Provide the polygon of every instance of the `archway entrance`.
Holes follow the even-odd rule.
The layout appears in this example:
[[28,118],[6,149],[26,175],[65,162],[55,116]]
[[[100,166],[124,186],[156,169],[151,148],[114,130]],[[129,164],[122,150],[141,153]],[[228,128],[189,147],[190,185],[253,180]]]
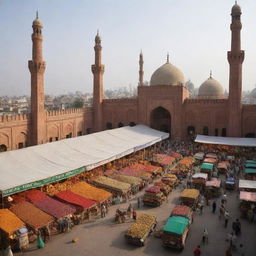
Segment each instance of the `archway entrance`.
[[0,146],[0,152],[4,152],[8,150],[7,149],[6,145],[2,144]]
[[171,116],[169,112],[169,111],[162,107],[158,107],[153,110],[152,111],[150,117],[150,124],[151,128],[161,131],[169,133],[171,138]]

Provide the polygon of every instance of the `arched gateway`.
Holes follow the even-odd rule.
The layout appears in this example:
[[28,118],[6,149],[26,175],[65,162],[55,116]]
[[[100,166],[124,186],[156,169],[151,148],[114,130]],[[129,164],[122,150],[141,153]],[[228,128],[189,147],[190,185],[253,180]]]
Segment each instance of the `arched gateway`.
[[169,112],[169,111],[162,107],[158,107],[153,110],[152,111],[150,115],[150,124],[151,128],[165,132],[170,133],[170,138],[171,136],[171,116]]

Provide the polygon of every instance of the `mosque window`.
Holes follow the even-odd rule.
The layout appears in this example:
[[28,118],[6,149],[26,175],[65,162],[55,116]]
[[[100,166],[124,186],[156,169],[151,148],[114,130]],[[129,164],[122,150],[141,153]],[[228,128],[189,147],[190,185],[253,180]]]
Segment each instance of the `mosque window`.
[[222,128],[222,137],[226,137],[226,128]]
[[87,128],[86,131],[87,134],[90,134],[92,130],[92,128]]
[[24,148],[24,143],[20,142],[22,143],[18,143],[18,149],[20,149]]
[[52,142],[53,141],[53,137],[50,137],[49,140],[49,142]]
[[0,147],[0,152],[4,152],[7,151],[7,146],[3,144],[1,144]]
[[66,138],[72,138],[72,133],[70,133],[66,135]]
[[215,136],[218,136],[218,129],[216,127],[215,132]]
[[78,131],[77,134],[77,136],[82,136],[82,131]]
[[206,126],[204,126],[203,129],[203,135],[208,135],[209,133],[208,127]]
[[111,122],[107,122],[106,125],[106,129],[112,129],[113,127],[112,123]]
[[188,126],[187,129],[187,135],[192,136],[195,134],[195,127],[193,126]]
[[58,137],[55,137],[55,141],[58,141]]
[[135,122],[131,122],[130,121],[129,126],[134,127],[132,126],[136,126],[136,123]]
[[119,128],[124,126],[125,125],[121,122],[119,122],[118,125]]

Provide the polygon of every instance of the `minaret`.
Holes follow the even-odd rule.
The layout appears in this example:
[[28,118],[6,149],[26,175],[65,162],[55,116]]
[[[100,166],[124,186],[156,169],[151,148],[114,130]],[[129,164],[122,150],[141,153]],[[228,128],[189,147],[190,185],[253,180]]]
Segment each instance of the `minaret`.
[[139,57],[139,86],[143,86],[143,78],[144,76],[143,63],[144,65],[142,50]]
[[33,30],[32,37],[32,60],[29,61],[28,64],[31,75],[31,139],[30,144],[33,145],[41,144],[46,142],[46,125],[45,120],[44,97],[44,75],[46,64],[43,60],[42,51],[42,40],[43,42],[42,29],[43,27],[41,22],[38,18],[38,12],[36,18],[33,22],[32,26]]
[[241,43],[240,34],[242,26],[240,19],[241,15],[241,10],[240,6],[236,2],[232,9],[231,13],[232,21],[230,27],[232,35],[231,44],[231,51],[229,51],[227,56],[230,65],[229,84],[229,96],[228,100],[229,104],[228,127],[228,136],[233,137],[241,137],[241,122],[242,106],[241,102],[242,86],[242,65],[244,58],[244,52],[241,48]]
[[102,129],[102,104],[104,96],[103,87],[103,75],[105,67],[102,65],[101,58],[101,54],[102,48],[101,43],[101,39],[98,32],[95,38],[95,44],[94,48],[95,52],[95,64],[91,66],[91,69],[94,77],[93,82],[93,128],[94,132],[101,131]]

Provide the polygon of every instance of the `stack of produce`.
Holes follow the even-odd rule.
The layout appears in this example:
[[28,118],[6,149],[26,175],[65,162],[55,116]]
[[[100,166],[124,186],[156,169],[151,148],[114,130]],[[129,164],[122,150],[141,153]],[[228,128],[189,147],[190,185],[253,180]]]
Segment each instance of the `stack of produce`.
[[[128,167],[127,168],[127,169],[134,170],[139,170],[151,173],[151,174],[155,174],[155,175],[159,173],[162,173],[163,171],[161,167],[152,165],[150,164],[144,164],[146,165],[140,164],[134,164]],[[124,169],[126,169],[125,167]]]
[[54,184],[55,185],[50,184],[46,186],[46,191],[47,195],[53,196],[54,195],[59,192],[63,191],[68,190],[74,185],[74,182],[70,180],[67,180],[67,181]]
[[111,198],[112,194],[102,189],[97,188],[88,184],[89,183],[84,182],[80,182],[76,184],[70,189],[73,193],[74,193],[86,198],[93,200],[99,203],[101,203]]
[[50,215],[56,218],[57,219],[61,219],[59,218],[65,217],[71,214],[75,213],[76,209],[73,207],[67,204],[62,203],[49,197],[46,197],[46,198],[34,203],[37,207],[45,212]]
[[98,187],[106,189],[110,191],[110,192],[117,193],[126,194],[131,191],[131,185],[127,183],[121,182],[117,180],[108,177],[102,176],[101,176],[92,180],[93,184],[94,184]]
[[164,168],[166,168],[170,166],[175,160],[176,159],[168,155],[162,154],[154,154],[153,157],[153,161],[159,164]]
[[11,207],[10,210],[16,215],[23,221],[28,225],[34,229],[38,229],[39,228],[44,227],[53,222],[53,218],[49,215],[39,209],[30,203],[28,202],[21,202]]
[[137,177],[143,179],[145,181],[150,182],[152,180],[151,176],[153,176],[149,173],[144,171],[131,169],[128,169],[128,167],[123,169],[122,169],[118,172],[123,175],[124,175]]
[[193,164],[195,161],[196,160],[192,157],[185,157],[179,161],[178,164],[183,165],[189,166]]
[[118,172],[116,169],[109,169],[105,171],[104,174],[105,176],[109,177],[114,174]]
[[83,209],[81,210],[86,210],[96,206],[97,204],[95,201],[88,199],[85,198],[68,190],[67,191],[63,191],[56,194],[55,193],[55,197],[59,200],[63,201],[64,203],[68,203],[79,207]]
[[145,190],[145,193],[143,197],[143,203],[146,205],[156,206],[160,206],[165,199],[165,197],[163,193],[161,191],[160,187],[156,186],[151,186]]
[[154,187],[155,186],[159,187],[161,191],[162,191],[165,196],[167,196],[171,191],[171,190],[170,186],[161,181],[157,181],[154,183]]
[[181,159],[182,157],[182,155],[176,152],[172,152],[168,154],[170,155],[168,156],[170,156],[176,159]]
[[171,188],[175,186],[178,182],[177,176],[173,174],[166,174],[161,178],[163,179],[161,179],[164,184],[165,182],[165,184],[170,186]]
[[0,229],[9,235],[13,234],[16,231],[20,228],[24,226],[25,226],[24,222],[19,219],[16,215],[7,209],[0,209]]
[[196,206],[196,205],[198,201],[199,195],[199,193],[200,195],[199,190],[195,189],[184,189],[180,196],[181,202],[186,205],[190,207],[192,207]]
[[142,245],[144,245],[144,242],[146,238],[149,234],[154,228],[156,224],[156,218],[154,215],[144,214],[140,214],[135,223],[130,226],[125,235],[129,242],[134,243],[141,246]]
[[26,191],[25,193],[27,200],[34,204],[35,203],[41,201],[43,199],[47,198],[46,194],[38,190],[33,189],[33,190]]

